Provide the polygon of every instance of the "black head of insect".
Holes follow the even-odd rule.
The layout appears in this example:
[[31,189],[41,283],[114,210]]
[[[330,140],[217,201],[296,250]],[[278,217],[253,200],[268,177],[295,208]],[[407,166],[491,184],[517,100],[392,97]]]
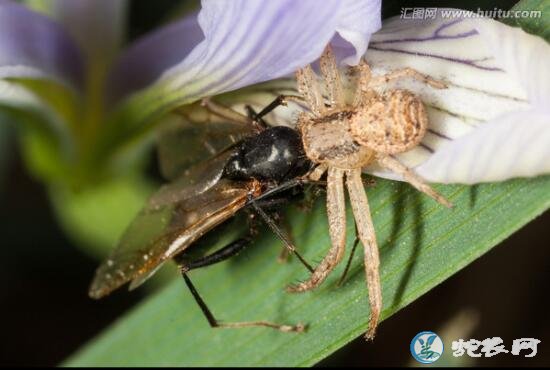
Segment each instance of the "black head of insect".
[[233,180],[243,180],[256,179],[262,181],[273,181],[278,183],[304,175],[311,168],[312,164],[306,156],[304,150],[301,138],[298,132],[290,128],[282,126],[277,126],[266,129],[258,134],[243,140],[225,166],[223,177]]

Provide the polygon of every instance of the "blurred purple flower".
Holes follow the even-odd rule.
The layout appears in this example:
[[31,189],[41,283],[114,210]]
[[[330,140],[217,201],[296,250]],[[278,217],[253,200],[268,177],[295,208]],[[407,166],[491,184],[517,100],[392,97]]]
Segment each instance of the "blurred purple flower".
[[[108,75],[109,96],[121,99],[161,80],[170,80],[175,84],[164,93],[190,86],[196,87],[191,91],[177,96],[185,101],[219,93],[285,75],[315,60],[329,41],[337,34],[355,47],[355,54],[347,57],[346,62],[356,63],[366,50],[370,35],[380,27],[380,0],[325,0],[321,7],[317,0],[282,0],[270,2],[258,0],[239,0],[227,1],[203,0],[201,10],[147,35],[117,55]],[[120,43],[122,18],[125,7],[123,0],[59,0],[53,3],[54,17],[58,19],[57,23],[12,1],[0,0],[0,77],[25,77],[53,79],[80,89],[95,59],[109,60]]]

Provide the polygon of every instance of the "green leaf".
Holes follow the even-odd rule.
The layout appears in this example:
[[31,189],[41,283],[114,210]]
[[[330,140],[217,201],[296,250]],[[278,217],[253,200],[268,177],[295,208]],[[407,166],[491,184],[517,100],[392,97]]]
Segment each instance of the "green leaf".
[[510,10],[515,11],[536,11],[540,12],[540,16],[526,17],[507,19],[504,22],[513,26],[520,26],[524,31],[543,37],[546,41],[550,42],[550,3],[546,0],[521,0]]
[[[288,323],[309,323],[308,331],[302,334],[282,333],[264,328],[228,329],[211,329],[181,280],[175,281],[124,316],[110,328],[67,361],[65,365],[177,365],[181,366],[252,365],[306,366],[313,365],[365,331],[369,314],[366,288],[361,258],[354,259],[347,282],[341,287],[335,287],[343,268],[343,262],[317,291],[296,295],[283,292],[285,286],[308,275],[296,260],[282,266],[275,262],[282,243],[266,233],[254,245],[237,257],[225,263],[195,271],[191,275],[198,289],[216,316],[225,321],[255,320],[262,319]],[[402,183],[380,180],[374,188],[367,188],[381,253],[381,276],[384,301],[383,317],[387,318],[482,255],[550,206],[550,176],[472,186],[437,186],[455,205],[453,210],[446,209]],[[319,199],[310,215],[293,209],[288,215],[295,243],[310,261],[318,261],[326,252],[330,245],[323,199]],[[354,226],[348,216],[348,245],[352,242]],[[385,331],[383,322],[378,330]]]

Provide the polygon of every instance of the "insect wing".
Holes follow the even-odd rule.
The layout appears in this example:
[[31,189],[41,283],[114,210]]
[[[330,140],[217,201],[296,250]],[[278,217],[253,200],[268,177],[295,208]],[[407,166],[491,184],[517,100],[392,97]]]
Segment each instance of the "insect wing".
[[189,197],[183,197],[175,202],[159,204],[151,201],[139,214],[128,227],[116,249],[98,268],[88,294],[94,298],[101,298],[129,281],[134,281],[133,287],[139,285],[166,261],[185,249],[209,230],[231,217],[245,205],[249,190],[249,183],[237,182],[222,179],[206,190]]
[[[178,177],[181,173],[194,164],[212,157],[248,136],[255,134],[254,125],[235,122],[220,117],[210,112],[198,103],[179,108],[163,125],[158,138],[158,151],[159,163],[162,174],[168,181]],[[215,97],[216,101],[224,106],[232,109],[244,116],[247,114],[245,106],[249,106],[259,112],[281,94],[292,95],[297,95],[294,79],[279,79],[241,89],[238,93],[232,92]],[[296,115],[306,108],[290,100],[284,109],[277,109],[263,118],[268,122],[294,127]]]
[[216,184],[222,176],[226,163],[235,151],[230,149],[220,153],[209,160],[203,161],[196,165],[183,171],[183,173],[170,183],[164,185],[153,195],[149,198],[147,207],[153,209],[179,202],[192,198],[204,192]]
[[191,166],[198,162],[207,160],[222,152],[244,138],[254,133],[252,125],[246,125],[216,120],[205,114],[198,116],[173,117],[165,125],[158,136],[158,157],[161,174],[168,180],[175,179]]

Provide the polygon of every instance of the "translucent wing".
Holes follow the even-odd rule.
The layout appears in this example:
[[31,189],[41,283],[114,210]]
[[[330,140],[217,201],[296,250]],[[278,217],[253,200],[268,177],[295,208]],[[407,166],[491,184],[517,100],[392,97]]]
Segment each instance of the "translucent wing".
[[[163,125],[158,138],[158,149],[159,163],[162,175],[168,180],[174,179],[190,166],[194,164],[208,159],[255,132],[253,124],[245,124],[222,118],[210,112],[198,103],[179,108]],[[282,79],[248,87],[235,92],[226,93],[216,97],[216,102],[237,112],[244,116],[247,114],[245,107],[250,106],[259,112],[275,99],[280,94],[297,95],[294,79]],[[293,127],[298,113],[304,109],[294,102],[289,102],[286,107],[275,110],[263,118],[270,126],[284,125]]]
[[[173,184],[168,185],[154,194],[146,206],[128,227],[116,249],[98,268],[88,294],[94,298],[101,298],[126,283],[132,281],[131,287],[137,286],[155,272],[163,263],[188,247],[205,233],[232,216],[245,205],[250,184],[245,182],[237,182],[221,179],[205,189],[200,189],[200,183],[193,183],[193,178],[184,176],[179,180],[181,185],[187,183],[187,187],[179,188]],[[173,201],[165,201],[170,193],[174,193]]]
[[180,115],[173,115],[170,120],[165,123],[158,138],[158,156],[161,173],[167,180],[171,180],[182,174],[188,168],[194,164],[211,158],[253,133],[253,125],[223,121],[208,113],[201,107],[194,107],[192,111],[182,111]]
[[223,170],[229,158],[233,154],[234,150],[226,150],[216,155],[209,160],[203,161],[196,165],[183,171],[179,176],[170,183],[162,186],[148,201],[148,208],[153,209],[161,207],[187,199],[194,197],[210,188],[219,181],[223,173]]

